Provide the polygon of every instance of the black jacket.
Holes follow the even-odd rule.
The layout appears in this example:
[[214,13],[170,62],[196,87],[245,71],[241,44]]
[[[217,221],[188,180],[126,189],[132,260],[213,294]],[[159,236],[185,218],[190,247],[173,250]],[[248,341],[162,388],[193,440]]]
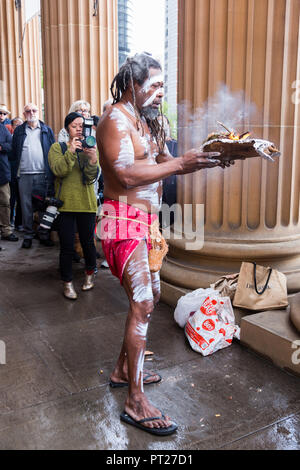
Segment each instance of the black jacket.
[[11,181],[11,170],[8,155],[12,149],[12,137],[10,133],[4,124],[0,123],[0,144],[1,148],[0,155],[0,185],[3,185]]
[[[52,145],[55,141],[54,135],[52,129],[39,120],[41,128],[41,143],[43,151],[45,169],[45,173],[47,177],[48,185],[50,192],[53,192],[54,188],[54,176],[49,166],[48,159],[48,153]],[[12,146],[12,151],[14,162],[14,170],[17,174],[19,167],[20,163],[22,154],[23,146],[26,136],[26,128],[27,122],[25,122],[16,128],[13,135]]]

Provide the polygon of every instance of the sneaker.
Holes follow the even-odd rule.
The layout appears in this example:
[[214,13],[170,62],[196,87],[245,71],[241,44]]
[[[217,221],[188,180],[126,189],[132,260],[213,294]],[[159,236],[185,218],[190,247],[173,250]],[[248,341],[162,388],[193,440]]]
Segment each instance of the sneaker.
[[22,244],[22,248],[28,249],[31,248],[32,244],[32,239],[24,239]]
[[6,236],[2,236],[1,239],[3,240],[15,242],[19,240],[19,238],[13,233],[9,234],[11,235]]
[[103,269],[105,269],[109,268],[109,266],[106,260],[104,260],[101,264],[101,266],[99,266]]

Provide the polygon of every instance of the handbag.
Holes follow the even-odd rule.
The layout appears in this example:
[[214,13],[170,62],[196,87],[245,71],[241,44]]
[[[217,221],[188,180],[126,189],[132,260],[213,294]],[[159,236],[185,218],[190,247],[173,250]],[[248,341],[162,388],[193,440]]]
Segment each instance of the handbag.
[[256,311],[260,311],[274,309],[280,309],[288,306],[287,289],[287,285],[286,276],[282,273],[272,268],[258,265],[256,263],[242,262],[238,279],[237,287],[233,301],[234,306]]

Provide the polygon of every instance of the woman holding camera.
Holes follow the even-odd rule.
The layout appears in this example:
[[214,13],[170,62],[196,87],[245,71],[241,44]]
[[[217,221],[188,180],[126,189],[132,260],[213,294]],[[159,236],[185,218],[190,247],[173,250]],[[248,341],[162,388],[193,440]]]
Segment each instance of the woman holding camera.
[[69,142],[64,144],[56,143],[51,146],[48,156],[49,165],[56,178],[55,183],[56,197],[63,201],[63,205],[59,210],[60,214],[59,219],[60,259],[60,271],[64,286],[63,294],[69,299],[76,299],[77,295],[72,280],[72,265],[74,246],[75,227],[76,223],[81,245],[83,250],[85,262],[85,280],[81,290],[90,290],[94,285],[94,273],[96,265],[96,250],[94,242],[94,234],[97,203],[93,184],[99,174],[99,167],[96,146],[91,148],[83,147],[82,141],[83,123],[83,117],[79,114],[74,112],[67,115],[65,119],[65,128],[70,137]]

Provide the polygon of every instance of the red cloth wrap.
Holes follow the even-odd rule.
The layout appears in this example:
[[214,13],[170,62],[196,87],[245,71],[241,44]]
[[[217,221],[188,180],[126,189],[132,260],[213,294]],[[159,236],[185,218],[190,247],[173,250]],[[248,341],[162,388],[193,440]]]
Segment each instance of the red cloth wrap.
[[[149,226],[158,218],[156,214],[151,214],[127,204],[116,200],[105,199],[102,207],[101,232],[102,249],[111,271],[113,275],[119,278],[121,285],[122,283],[124,269],[129,258],[142,240],[147,241],[148,252],[151,248],[149,233]],[[118,219],[119,217],[131,220]],[[139,221],[144,223],[137,223]]]

